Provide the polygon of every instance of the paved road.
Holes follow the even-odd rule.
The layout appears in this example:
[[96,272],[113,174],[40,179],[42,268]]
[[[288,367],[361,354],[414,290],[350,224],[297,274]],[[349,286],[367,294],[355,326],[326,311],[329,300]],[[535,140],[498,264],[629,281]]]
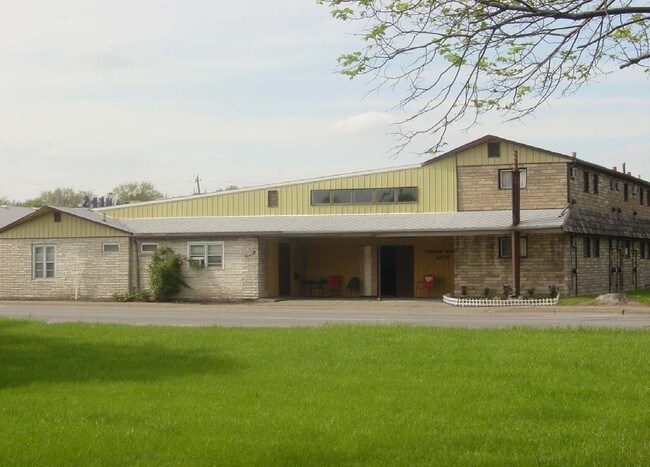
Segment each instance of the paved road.
[[264,327],[316,326],[331,323],[380,324],[397,324],[477,328],[519,326],[546,327],[586,326],[609,327],[650,328],[650,307],[644,306],[599,307],[593,306],[572,307],[454,308],[435,300],[381,301],[366,300],[292,300],[273,302],[260,302],[241,304],[179,304],[68,302],[16,302],[0,301],[0,316],[43,320],[49,323],[78,322],[122,323],[136,325],[221,326]]

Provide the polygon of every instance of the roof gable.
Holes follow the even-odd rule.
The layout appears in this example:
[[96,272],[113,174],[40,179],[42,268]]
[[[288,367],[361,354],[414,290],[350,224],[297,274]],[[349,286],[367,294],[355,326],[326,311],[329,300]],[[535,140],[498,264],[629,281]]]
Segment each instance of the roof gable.
[[480,138],[453,149],[423,162],[423,165],[427,165],[448,157],[452,156],[491,142],[499,142],[525,149],[538,153],[543,153],[560,159],[569,162],[573,160],[571,156],[541,148],[515,141],[506,139],[498,136],[488,134]]
[[84,208],[61,208],[46,206],[5,226],[0,229],[0,238],[65,238],[88,237],[108,237],[129,235],[130,231],[123,226],[118,220],[112,219]]

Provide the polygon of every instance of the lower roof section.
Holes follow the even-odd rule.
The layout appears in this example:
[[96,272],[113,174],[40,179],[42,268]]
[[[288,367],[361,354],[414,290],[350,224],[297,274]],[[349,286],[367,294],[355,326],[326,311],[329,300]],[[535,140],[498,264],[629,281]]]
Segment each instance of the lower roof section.
[[[402,236],[431,235],[465,235],[506,232],[512,230],[512,214],[510,210],[498,211],[445,212],[433,213],[400,213],[378,214],[278,216],[216,217],[160,218],[119,219],[119,223],[127,230],[139,237],[172,236],[237,235],[276,236],[345,235]],[[519,230],[523,231],[550,230],[561,230],[566,212],[561,209],[544,209],[542,210],[522,210]]]
[[578,234],[589,235],[603,235],[621,237],[626,237],[644,239],[650,239],[650,220],[640,218],[636,216],[628,216],[615,212],[610,212],[594,211],[577,208],[571,208],[563,227],[565,231]]

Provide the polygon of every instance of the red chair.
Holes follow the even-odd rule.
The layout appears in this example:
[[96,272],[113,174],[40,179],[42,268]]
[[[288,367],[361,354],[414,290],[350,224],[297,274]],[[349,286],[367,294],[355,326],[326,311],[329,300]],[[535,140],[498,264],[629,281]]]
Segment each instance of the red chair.
[[434,275],[432,274],[425,274],[422,279],[418,283],[418,284],[427,294],[427,295],[432,291],[436,284],[436,279]]
[[330,275],[327,279],[329,296],[340,295],[340,290],[342,282],[342,275]]

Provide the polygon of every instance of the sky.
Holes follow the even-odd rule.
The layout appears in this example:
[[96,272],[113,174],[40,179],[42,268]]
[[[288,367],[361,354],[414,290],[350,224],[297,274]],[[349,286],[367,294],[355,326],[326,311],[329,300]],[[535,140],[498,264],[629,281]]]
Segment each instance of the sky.
[[[195,189],[195,176],[200,176],[202,190],[213,191],[230,185],[249,186],[419,163],[427,159],[416,146],[393,156],[395,122],[406,116],[394,107],[397,95],[389,90],[373,92],[373,83],[364,78],[350,80],[336,72],[336,56],[361,48],[355,26],[332,19],[327,8],[311,0],[251,0],[242,3],[201,0],[149,0],[127,1],[59,0],[55,2],[0,0],[3,13],[0,19],[0,196],[19,201],[35,197],[42,191],[65,187],[105,194],[120,183],[149,180],[169,196],[190,195]],[[550,101],[523,122],[504,123],[493,115],[466,132],[461,126],[450,128],[445,139],[451,149],[489,133],[565,154],[577,152],[579,158],[609,167],[627,162],[627,170],[650,181],[650,80],[641,70],[629,69],[601,78],[575,95]]]

